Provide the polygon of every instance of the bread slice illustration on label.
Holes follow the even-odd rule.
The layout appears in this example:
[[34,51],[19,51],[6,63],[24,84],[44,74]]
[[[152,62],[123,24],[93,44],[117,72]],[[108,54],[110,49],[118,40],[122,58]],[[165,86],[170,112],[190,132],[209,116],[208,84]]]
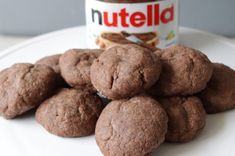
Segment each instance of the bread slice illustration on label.
[[[105,49],[106,49],[115,45],[127,44],[134,43],[142,42],[143,43],[146,45],[153,47],[156,47],[159,43],[159,36],[157,32],[138,33],[132,33],[122,32],[118,33],[112,32],[102,32],[98,38],[97,37],[96,43],[100,48]],[[133,40],[129,37],[131,37],[135,40]]]

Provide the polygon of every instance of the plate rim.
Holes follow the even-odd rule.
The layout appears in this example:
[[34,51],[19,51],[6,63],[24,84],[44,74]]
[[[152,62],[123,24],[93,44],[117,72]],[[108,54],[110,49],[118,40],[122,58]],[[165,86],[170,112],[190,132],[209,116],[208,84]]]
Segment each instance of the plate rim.
[[[33,38],[23,42],[15,45],[4,50],[0,51],[0,60],[3,59],[8,56],[8,55],[13,53],[17,51],[18,50],[22,49],[35,43],[46,39],[55,37],[59,35],[61,35],[70,31],[73,31],[77,29],[84,29],[87,27],[84,25],[80,26],[79,26],[62,29],[54,31],[47,33],[34,37]],[[192,28],[186,27],[180,27],[179,32],[186,31],[196,32],[199,33],[204,34],[208,36],[212,37],[221,42],[231,47],[235,48],[235,44],[230,41],[232,40],[228,40],[230,39],[223,36],[219,35],[204,31]]]

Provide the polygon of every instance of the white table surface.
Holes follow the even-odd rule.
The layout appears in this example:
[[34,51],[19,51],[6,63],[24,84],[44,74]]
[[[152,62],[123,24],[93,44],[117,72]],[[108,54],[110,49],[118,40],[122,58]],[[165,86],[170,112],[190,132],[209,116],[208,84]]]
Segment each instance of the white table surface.
[[[10,36],[0,35],[0,52],[3,50],[15,45],[28,40],[34,37],[17,36]],[[228,38],[232,41],[231,42],[235,44],[235,38]]]

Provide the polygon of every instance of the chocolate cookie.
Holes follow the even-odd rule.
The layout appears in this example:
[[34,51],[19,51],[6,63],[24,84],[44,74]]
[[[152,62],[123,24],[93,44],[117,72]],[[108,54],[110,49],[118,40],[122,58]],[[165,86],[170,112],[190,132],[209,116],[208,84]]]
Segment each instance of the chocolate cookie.
[[30,64],[23,63],[19,64],[16,64],[11,67],[4,70],[0,73],[0,115],[8,119],[13,118],[39,105],[39,104],[53,93],[56,79],[56,75],[54,71],[50,67],[43,65],[36,65]]
[[58,86],[62,86],[66,87],[67,85],[62,76],[61,75],[59,64],[59,59],[61,55],[62,54],[56,54],[58,55],[53,55],[44,57],[36,62],[35,64],[41,64],[46,65],[52,68],[57,74],[57,82]]
[[163,49],[159,49],[159,48],[155,50],[154,53],[157,57],[161,59],[161,56],[163,52]]
[[206,120],[206,114],[200,99],[196,97],[193,96],[189,97],[181,97],[177,96],[179,97],[173,97],[161,99],[159,99],[160,104],[161,103],[165,110],[168,116],[168,131],[166,135],[166,141],[173,142],[187,142],[197,137],[205,126]]
[[96,141],[102,153],[106,156],[144,156],[150,153],[160,145],[164,141],[167,128],[167,117],[166,113],[163,109],[158,102],[149,97],[145,96],[137,96],[130,99],[121,100],[113,101],[105,107],[98,120],[96,127],[95,133]]
[[154,55],[151,51],[145,48],[132,44],[126,44],[128,45],[116,46],[110,48],[101,54],[93,63],[91,67],[91,79],[92,83],[97,90],[103,95],[111,99],[120,99],[130,97],[135,95],[149,88],[158,80],[161,70],[161,64],[160,60],[156,57]]
[[82,89],[95,90],[91,83],[90,76],[90,67],[93,62],[93,60],[97,58],[100,54],[100,53],[104,51],[97,49],[73,49],[69,50],[62,55],[59,62],[61,70],[61,73],[66,82],[72,87],[79,89]]
[[90,94],[92,93],[77,90],[73,89],[61,89],[58,93],[53,96],[42,103],[36,112],[36,120],[48,131],[53,134],[64,137],[77,137],[86,136],[94,133],[96,122],[102,110],[103,106],[100,99],[95,95]]
[[218,63],[214,63],[213,65],[214,69],[212,77],[207,86],[205,90],[200,93],[199,95],[202,100],[207,113],[217,113],[221,112],[235,108],[235,71],[227,66]]
[[210,79],[212,75],[213,67],[212,69],[212,64],[209,60],[206,55],[202,54],[200,51],[180,45],[176,45],[169,48],[164,49],[162,53],[158,52],[157,55],[160,56],[162,63],[162,73],[158,82],[148,91],[151,95],[156,96],[162,96],[183,95],[192,95],[199,92],[205,88],[207,83]]
[[43,64],[51,67],[56,73],[60,74],[59,59],[61,55],[62,54],[56,54],[58,55],[53,55],[44,57],[37,61],[35,64]]

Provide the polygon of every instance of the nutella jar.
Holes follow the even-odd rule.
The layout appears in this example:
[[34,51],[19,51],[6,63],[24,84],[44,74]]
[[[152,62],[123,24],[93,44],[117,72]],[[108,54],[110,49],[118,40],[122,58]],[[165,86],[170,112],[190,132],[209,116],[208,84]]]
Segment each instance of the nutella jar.
[[178,40],[178,0],[86,0],[86,10],[87,32],[87,41],[89,48],[101,48],[105,49],[111,46],[115,45],[133,43],[140,43],[152,47],[166,48],[167,47],[176,44]]

